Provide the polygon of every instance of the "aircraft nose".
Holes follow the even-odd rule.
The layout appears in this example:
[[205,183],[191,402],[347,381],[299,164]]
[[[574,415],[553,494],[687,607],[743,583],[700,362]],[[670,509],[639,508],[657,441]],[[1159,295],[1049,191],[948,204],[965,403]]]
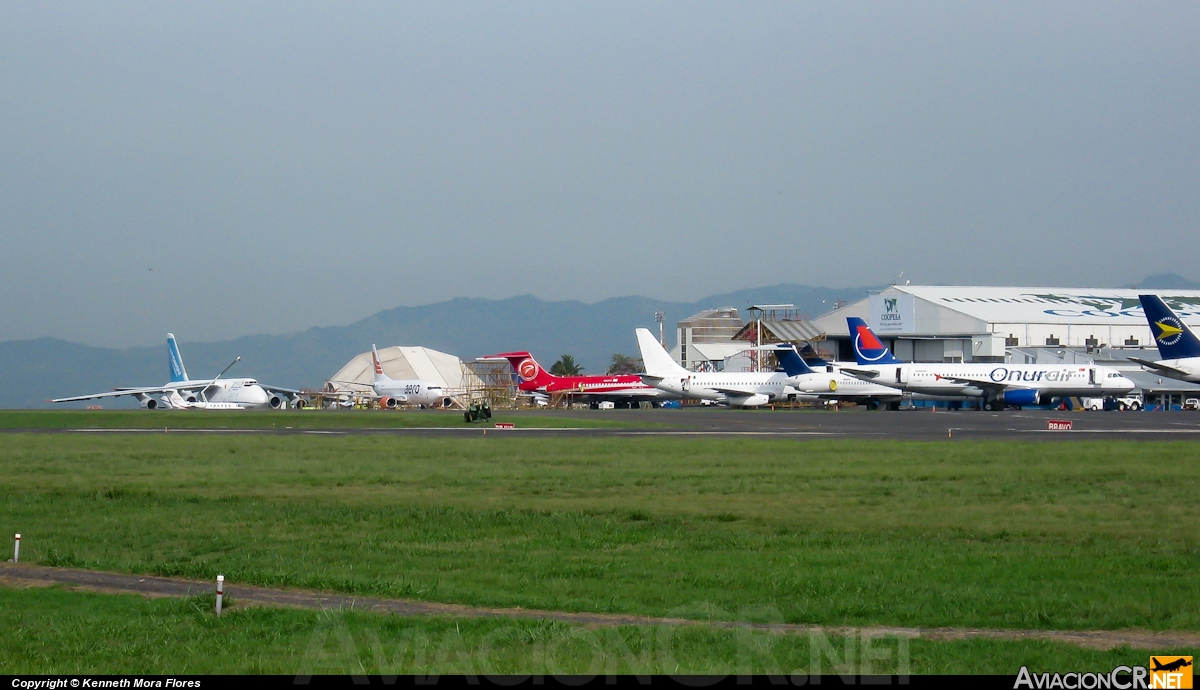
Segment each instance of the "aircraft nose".
[[1125,376],[1122,376],[1111,379],[1111,387],[1114,389],[1124,391],[1131,390],[1137,386],[1132,380]]

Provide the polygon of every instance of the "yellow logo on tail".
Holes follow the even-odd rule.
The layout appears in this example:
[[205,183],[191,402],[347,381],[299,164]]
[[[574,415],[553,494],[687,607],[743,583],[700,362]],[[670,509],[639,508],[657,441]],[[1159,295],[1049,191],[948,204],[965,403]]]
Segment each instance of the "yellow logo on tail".
[[1182,328],[1172,325],[1164,320],[1156,323],[1156,324],[1161,331],[1157,337],[1158,340],[1166,340],[1173,337],[1181,335],[1183,332]]

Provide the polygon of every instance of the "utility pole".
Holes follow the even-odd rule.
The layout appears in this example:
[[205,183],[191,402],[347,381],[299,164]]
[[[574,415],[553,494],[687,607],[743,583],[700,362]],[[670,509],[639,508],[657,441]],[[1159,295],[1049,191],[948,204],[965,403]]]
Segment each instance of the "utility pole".
[[665,313],[661,310],[655,311],[655,320],[658,324],[660,333],[660,337],[659,341],[661,346],[665,349],[664,338],[664,321]]

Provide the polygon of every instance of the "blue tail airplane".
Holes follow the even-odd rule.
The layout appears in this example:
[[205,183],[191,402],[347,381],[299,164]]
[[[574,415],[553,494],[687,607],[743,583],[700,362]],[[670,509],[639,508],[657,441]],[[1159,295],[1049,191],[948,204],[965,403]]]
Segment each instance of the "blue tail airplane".
[[1161,375],[1191,382],[1200,382],[1200,340],[1191,330],[1159,296],[1149,294],[1138,295],[1153,336],[1163,360],[1151,361],[1130,357],[1129,359],[1140,364],[1145,368]]
[[[893,388],[844,374],[827,364],[824,360],[814,359],[827,373],[816,372],[799,353],[794,345],[783,345],[774,348],[777,361],[787,375],[792,378],[797,389],[804,393],[814,395],[821,399],[851,401],[864,405],[870,409],[886,406],[890,409],[898,409],[903,397],[903,393]],[[815,379],[821,383],[815,386],[811,385]]]
[[863,319],[856,317],[847,317],[851,340],[858,365],[895,364],[901,363],[879,339],[869,327]]

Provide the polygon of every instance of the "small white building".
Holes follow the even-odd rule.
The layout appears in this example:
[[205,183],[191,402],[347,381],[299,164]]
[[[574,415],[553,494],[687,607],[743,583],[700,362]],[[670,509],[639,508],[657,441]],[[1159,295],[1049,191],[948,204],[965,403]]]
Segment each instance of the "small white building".
[[670,352],[672,358],[688,371],[747,371],[752,362],[746,352],[752,345],[731,339],[743,328],[744,323],[736,308],[724,307],[703,311],[678,322],[676,346]]

